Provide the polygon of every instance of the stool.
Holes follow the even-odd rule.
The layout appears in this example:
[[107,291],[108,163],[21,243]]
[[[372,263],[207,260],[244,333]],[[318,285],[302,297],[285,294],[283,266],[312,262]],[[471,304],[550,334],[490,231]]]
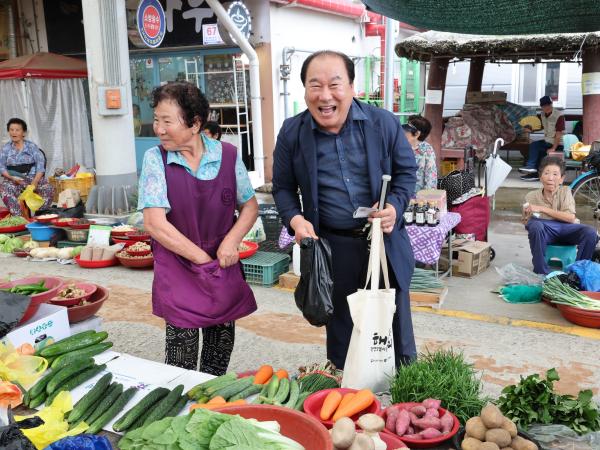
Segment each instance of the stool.
[[577,250],[577,246],[573,245],[547,245],[545,252],[545,260],[548,265],[556,267],[556,263],[559,263],[562,267],[563,271],[567,267],[572,264],[576,261]]

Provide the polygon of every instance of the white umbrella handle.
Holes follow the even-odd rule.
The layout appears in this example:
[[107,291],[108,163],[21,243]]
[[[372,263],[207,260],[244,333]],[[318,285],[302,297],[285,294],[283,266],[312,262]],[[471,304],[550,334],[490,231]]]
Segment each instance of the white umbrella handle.
[[505,141],[501,138],[497,138],[494,144],[494,147],[492,156],[495,158],[497,155],[497,150],[505,144]]

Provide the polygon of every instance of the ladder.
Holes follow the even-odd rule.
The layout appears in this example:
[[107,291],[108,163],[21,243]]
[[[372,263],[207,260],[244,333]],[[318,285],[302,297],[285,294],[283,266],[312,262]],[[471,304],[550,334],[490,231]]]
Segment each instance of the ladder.
[[242,158],[243,143],[245,139],[248,153],[251,161],[252,152],[250,136],[250,132],[252,121],[249,116],[248,103],[246,70],[245,69],[243,60],[239,57],[233,56],[233,62],[234,92],[233,99],[235,103],[238,132],[238,144],[237,149],[239,157]]

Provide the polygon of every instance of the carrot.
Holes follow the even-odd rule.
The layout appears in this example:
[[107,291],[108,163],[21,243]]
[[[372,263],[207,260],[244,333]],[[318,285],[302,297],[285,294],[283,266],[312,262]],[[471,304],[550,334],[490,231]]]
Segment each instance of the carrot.
[[365,390],[361,390],[355,393],[355,396],[342,408],[338,408],[334,415],[333,420],[335,422],[339,419],[343,417],[351,417],[356,414],[364,410],[370,406],[374,400],[374,395],[370,390],[366,389]]
[[221,405],[227,403],[227,401],[221,396],[217,396],[206,403],[209,405],[217,404]]
[[355,393],[354,392],[350,392],[345,394],[344,394],[340,403],[337,409],[345,407],[350,400],[355,396]]
[[260,369],[256,372],[253,384],[264,384],[270,380],[273,374],[273,370],[272,366],[268,365],[264,365],[259,368]]
[[321,420],[329,420],[334,413],[337,409],[342,399],[342,395],[339,391],[334,389],[328,393],[325,399],[321,408],[320,415]]
[[195,403],[190,406],[189,411],[193,411],[195,409],[206,409],[211,410],[229,406],[230,406],[244,405],[248,403],[243,399],[239,400],[237,400],[233,402],[214,404],[216,403],[210,404],[203,404]]
[[289,378],[289,376],[288,372],[284,369],[279,369],[276,373],[275,371],[275,376],[277,376],[279,380],[283,379],[284,378]]

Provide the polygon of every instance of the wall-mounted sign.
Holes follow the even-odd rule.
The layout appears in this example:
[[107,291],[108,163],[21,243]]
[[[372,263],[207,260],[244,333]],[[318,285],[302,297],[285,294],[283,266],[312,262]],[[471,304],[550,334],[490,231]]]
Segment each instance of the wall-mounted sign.
[[214,45],[225,44],[221,37],[219,31],[218,26],[215,22],[214,24],[202,24],[202,41],[203,45]]
[[245,37],[247,40],[250,36],[251,32],[251,17],[250,12],[242,1],[234,1],[229,5],[227,12],[237,27]]
[[165,31],[166,25],[164,9],[158,0],[142,0],[139,4],[137,11],[137,26],[140,37],[147,46],[153,48],[158,47],[162,42],[165,36]]
[[600,72],[591,72],[587,73],[582,73],[582,95],[595,95],[600,94]]

